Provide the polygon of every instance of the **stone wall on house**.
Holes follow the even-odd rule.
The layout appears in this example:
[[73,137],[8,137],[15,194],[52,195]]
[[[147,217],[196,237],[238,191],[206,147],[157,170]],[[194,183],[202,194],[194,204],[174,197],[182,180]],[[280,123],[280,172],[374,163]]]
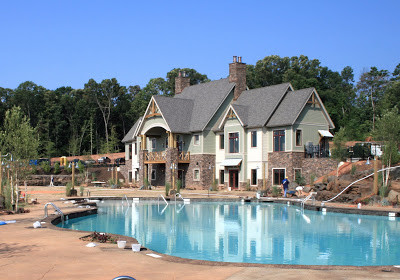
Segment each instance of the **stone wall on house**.
[[132,159],[128,160],[126,160],[125,165],[120,165],[120,169],[119,174],[123,176],[121,177],[123,178],[119,177],[120,178],[118,179],[123,179],[125,184],[128,184],[129,182],[129,171],[133,170],[132,169]]
[[289,181],[292,181],[294,177],[294,168],[302,168],[302,161],[304,158],[304,152],[274,152],[268,154],[268,178],[266,182],[267,188],[272,186],[273,172],[272,174],[273,169],[286,169],[286,175],[289,179]]
[[337,162],[334,160],[330,158],[303,158],[302,161],[302,175],[305,179],[307,184],[313,183],[311,181],[312,177],[316,179],[322,176],[326,175],[330,172],[336,170],[337,166]]
[[176,183],[178,176],[177,168],[176,168],[173,171],[172,167],[178,167],[177,166],[178,164],[178,157],[179,153],[177,148],[168,148],[165,150],[166,154],[165,173],[165,181],[164,185],[167,181],[172,187],[172,180],[173,176]]
[[336,161],[329,158],[305,158],[303,152],[277,152],[273,153],[268,153],[268,178],[266,183],[267,187],[271,187],[273,178],[272,170],[275,168],[286,169],[286,175],[289,179],[289,181],[294,181],[294,169],[297,168],[301,169],[301,174],[305,179],[307,184],[310,184],[312,178],[318,179],[317,178],[327,174],[332,171],[336,169],[337,165]]
[[[165,164],[149,164],[149,181],[152,186],[165,186]],[[154,180],[151,178],[152,170],[155,170],[155,180]]]
[[[201,189],[207,189],[212,186],[213,178],[214,180],[213,172],[215,164],[215,155],[207,154],[198,154],[194,155],[190,155],[190,161],[186,175],[186,188]],[[196,169],[200,170],[200,176],[199,180],[194,180],[193,176]]]
[[140,150],[139,153],[139,169],[138,184],[139,186],[143,186],[144,185],[145,171],[145,166],[144,162],[145,154],[147,151],[148,150]]

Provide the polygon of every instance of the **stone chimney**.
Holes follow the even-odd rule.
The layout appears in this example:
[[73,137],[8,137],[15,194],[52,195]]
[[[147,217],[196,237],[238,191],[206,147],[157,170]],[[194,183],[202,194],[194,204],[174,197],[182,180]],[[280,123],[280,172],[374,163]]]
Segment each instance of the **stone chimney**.
[[242,62],[242,57],[233,56],[233,63],[229,63],[229,82],[235,82],[236,84],[234,91],[234,100],[237,100],[241,93],[247,88],[246,83],[246,64]]
[[188,77],[186,77],[186,73],[184,72],[179,71],[178,77],[175,78],[175,94],[180,94],[186,87],[190,86],[190,78]]

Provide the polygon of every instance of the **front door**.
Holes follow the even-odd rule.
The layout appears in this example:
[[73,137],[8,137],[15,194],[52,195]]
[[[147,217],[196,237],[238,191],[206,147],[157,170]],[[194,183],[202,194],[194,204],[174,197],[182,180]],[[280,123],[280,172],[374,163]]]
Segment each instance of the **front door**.
[[229,187],[231,187],[231,189],[237,189],[238,187],[238,170],[229,170]]

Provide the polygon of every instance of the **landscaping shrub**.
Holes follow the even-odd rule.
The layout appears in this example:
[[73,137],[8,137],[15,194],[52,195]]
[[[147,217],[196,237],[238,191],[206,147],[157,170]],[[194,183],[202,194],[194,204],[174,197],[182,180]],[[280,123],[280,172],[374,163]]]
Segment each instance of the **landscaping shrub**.
[[60,167],[60,163],[56,162],[54,165],[54,172],[53,170],[54,174],[59,174],[61,171]]
[[82,186],[80,186],[80,196],[83,196],[84,194],[84,187]]
[[168,196],[169,194],[170,189],[171,187],[170,183],[167,182],[165,185],[165,196]]
[[67,197],[71,196],[72,184],[73,183],[69,182],[66,184],[66,195]]
[[49,162],[46,161],[45,163],[45,161],[40,164],[40,165],[42,169],[46,174],[50,173],[51,169],[51,167],[49,163]]
[[272,196],[275,197],[279,196],[280,192],[281,194],[281,189],[277,186],[273,186],[272,189]]

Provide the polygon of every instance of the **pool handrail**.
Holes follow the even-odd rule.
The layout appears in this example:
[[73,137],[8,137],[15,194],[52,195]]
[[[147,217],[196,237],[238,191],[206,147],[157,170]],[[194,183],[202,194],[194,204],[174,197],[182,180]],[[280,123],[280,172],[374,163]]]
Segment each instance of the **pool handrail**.
[[121,202],[123,206],[124,201],[124,197],[127,203],[129,207],[130,205],[128,199],[126,194],[125,194],[122,199],[122,202]]
[[59,207],[58,207],[54,204],[50,202],[49,202],[45,204],[44,209],[44,218],[47,218],[48,216],[48,208],[47,210],[48,205],[54,206],[52,207],[59,213],[61,217],[61,220],[63,223],[64,219],[64,215],[62,211],[61,211]]
[[312,198],[314,203],[315,203],[315,195],[318,193],[316,192],[310,192],[307,197],[302,200],[301,203],[301,207],[304,208],[305,203]]
[[177,197],[181,199],[182,199],[183,203],[184,201],[184,199],[180,193],[176,193],[175,196],[175,202],[176,204]]
[[158,197],[158,204],[159,202],[159,198],[161,197],[164,201],[166,204],[166,205],[170,205],[169,204],[165,198],[161,193]]

